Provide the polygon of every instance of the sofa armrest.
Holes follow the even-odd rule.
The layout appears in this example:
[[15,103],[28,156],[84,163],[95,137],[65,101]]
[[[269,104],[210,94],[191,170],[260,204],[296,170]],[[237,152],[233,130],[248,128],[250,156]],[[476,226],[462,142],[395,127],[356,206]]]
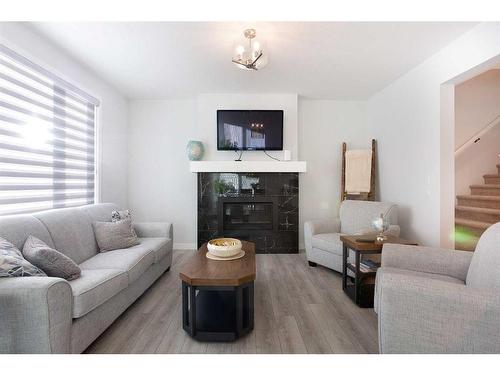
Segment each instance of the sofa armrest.
[[381,353],[500,353],[500,296],[492,290],[483,290],[469,287],[464,284],[455,284],[443,280],[429,279],[422,277],[382,271],[377,277],[378,288],[380,293],[378,310],[379,328],[379,348]]
[[173,224],[165,222],[145,222],[141,223],[134,223],[134,229],[139,237],[161,237],[173,239]]
[[70,348],[72,317],[72,291],[69,283],[61,278],[45,277],[17,277],[13,278],[0,278],[0,353],[70,353]]
[[334,219],[318,220],[314,220],[308,221],[304,223],[304,228],[311,236],[316,234],[325,233],[340,233],[340,218],[332,218]]
[[444,275],[456,278],[465,281],[473,253],[465,251],[452,250],[418,246],[394,244],[384,244],[383,248],[381,265],[384,267],[390,267],[404,269],[413,271],[431,273]]
[[334,219],[318,220],[314,220],[308,221],[304,223],[304,239],[306,250],[310,251],[312,247],[312,237],[317,234],[324,233],[340,233],[340,218],[332,218]]

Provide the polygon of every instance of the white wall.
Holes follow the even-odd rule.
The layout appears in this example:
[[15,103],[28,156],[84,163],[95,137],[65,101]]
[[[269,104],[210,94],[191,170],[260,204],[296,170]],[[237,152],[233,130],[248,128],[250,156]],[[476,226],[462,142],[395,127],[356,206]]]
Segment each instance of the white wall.
[[[435,245],[447,243],[450,234],[443,223],[453,221],[454,182],[453,175],[454,163],[453,152],[455,140],[454,130],[440,125],[441,85],[469,71],[485,68],[479,66],[500,55],[500,23],[482,23],[371,98],[367,103],[368,131],[364,131],[362,104],[321,101],[303,101],[298,105],[297,94],[255,95],[212,94],[200,95],[197,101],[131,101],[130,143],[127,138],[127,101],[112,87],[51,43],[20,23],[0,23],[0,40],[8,46],[99,98],[102,104],[100,109],[101,177],[101,200],[128,206],[128,198],[139,219],[157,220],[172,219],[176,224],[176,243],[195,243],[195,175],[189,174],[184,149],[188,138],[199,138],[207,143],[207,158],[231,160],[235,155],[215,152],[215,108],[285,108],[285,147],[292,151],[292,158],[308,161],[309,174],[302,178],[301,221],[313,216],[328,216],[338,203],[337,176],[329,172],[340,154],[339,146],[343,139],[357,141],[362,146],[373,137],[378,140],[379,199],[399,203],[403,234],[423,244]],[[267,158],[261,153],[245,153],[246,160]],[[329,122],[335,130],[331,140],[320,135],[322,131],[332,131]],[[314,130],[307,133],[308,126]]]
[[186,147],[188,140],[195,138],[197,134],[195,124],[196,100],[131,100],[129,106],[129,203],[137,221],[166,221],[174,223],[174,245],[176,249],[185,248],[194,249],[196,245],[197,225],[197,213],[196,174],[189,173],[189,163],[186,154]]
[[455,86],[455,147],[456,149],[462,145],[494,119],[500,115],[500,69],[492,69],[483,73]]
[[[368,103],[368,121],[371,135],[378,140],[378,167],[380,200],[396,202],[400,207],[400,221],[402,228],[402,235],[426,245],[450,245],[450,229],[449,222],[453,223],[454,215],[452,208],[454,199],[454,184],[453,173],[446,173],[454,169],[454,134],[452,129],[441,132],[440,123],[441,85],[486,62],[493,59],[500,54],[500,23],[483,23],[474,28],[414,69],[371,98]],[[441,150],[450,150],[442,155]]]
[[[493,69],[472,78],[460,84],[455,87],[455,148],[459,147],[466,142],[479,131],[500,115],[500,69]],[[497,173],[496,164],[500,163],[500,126],[496,126],[483,136],[479,142],[468,147],[455,158],[455,195],[470,194],[469,186],[473,184],[480,184],[484,183],[482,176],[486,174]]]
[[[312,219],[325,219],[337,217],[340,203],[341,161],[341,152],[342,142],[346,142],[349,148],[371,148],[371,139],[367,133],[366,102],[357,101],[313,100],[299,99],[299,152],[301,160],[307,160],[307,173],[300,175],[299,204],[300,228],[303,228],[303,222]],[[300,229],[300,242],[303,247],[303,231]]]
[[[284,109],[284,147],[292,150],[292,155],[297,159],[297,94],[264,95],[202,94],[195,100],[129,100],[129,203],[137,220],[170,221],[174,223],[174,248],[179,249],[192,249],[196,247],[197,237],[197,213],[196,174],[189,172],[189,163],[186,153],[187,142],[192,139],[204,141],[205,150],[204,160],[234,160],[236,153],[226,151],[217,151],[216,136],[216,109]],[[243,154],[243,160],[262,160],[268,157],[261,152],[247,152]],[[281,152],[269,153],[281,158]]]
[[[197,129],[196,138],[204,142],[205,148],[205,160],[234,160],[236,155],[234,152],[226,151],[217,151],[216,113],[217,109],[280,109],[284,110],[284,131],[283,148],[291,151],[292,156],[292,160],[298,160],[298,151],[297,94],[202,94],[198,96],[197,117]],[[269,160],[268,156],[259,151],[249,151],[243,153],[242,160]],[[282,159],[282,152],[272,151],[267,152],[273,156]]]
[[[275,105],[265,105],[250,94],[245,101],[242,95],[234,101],[234,107],[230,104],[232,96],[216,94],[196,100],[131,100],[129,108],[130,123],[129,154],[129,196],[130,206],[138,220],[173,221],[175,248],[195,248],[197,226],[196,175],[189,172],[189,166],[185,148],[189,139],[200,139],[209,144],[205,159],[234,159],[233,153],[216,151],[216,126],[215,111],[218,107],[216,98],[220,98],[221,108],[249,108],[243,103],[254,103],[255,108],[283,108],[288,112],[286,127],[291,133],[285,135],[290,149],[295,149],[294,156],[308,162],[308,173],[300,175],[300,218],[301,228],[304,221],[309,219],[335,217],[338,213],[340,182],[341,142],[347,141],[350,147],[369,147],[371,141],[366,135],[366,106],[364,102],[343,102],[327,100],[299,100],[297,105],[297,95],[272,95]],[[244,158],[268,158],[261,153],[244,153]],[[303,233],[300,229],[300,243],[303,244]]]
[[92,95],[100,99],[101,105],[98,110],[98,135],[100,143],[100,163],[98,167],[100,172],[100,201],[105,202],[114,202],[123,207],[128,207],[127,128],[127,101],[123,96],[99,77],[94,74],[49,41],[32,32],[27,26],[21,23],[7,22],[0,22],[0,42],[24,56],[35,62]]
[[483,174],[498,174],[496,165],[500,163],[500,126],[497,126],[490,130],[486,135],[481,137],[481,141],[465,150],[455,158],[455,195],[470,195],[470,185],[477,184],[484,184]]

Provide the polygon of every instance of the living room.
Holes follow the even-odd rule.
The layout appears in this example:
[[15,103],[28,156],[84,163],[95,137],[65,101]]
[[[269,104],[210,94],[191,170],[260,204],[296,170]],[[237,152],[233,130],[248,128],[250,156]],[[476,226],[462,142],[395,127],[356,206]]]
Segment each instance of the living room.
[[494,12],[448,18],[432,8],[433,17],[398,15],[325,20],[320,13],[282,19],[274,13],[243,19],[237,14],[190,17],[163,18],[134,15],[136,8],[92,18],[80,5],[53,18],[34,8],[27,13],[15,8],[0,24],[0,354],[146,354],[169,355],[188,353],[210,358],[209,354],[274,354],[312,354],[358,354],[498,354],[500,350],[499,248],[500,240],[500,90],[500,22],[494,22]]

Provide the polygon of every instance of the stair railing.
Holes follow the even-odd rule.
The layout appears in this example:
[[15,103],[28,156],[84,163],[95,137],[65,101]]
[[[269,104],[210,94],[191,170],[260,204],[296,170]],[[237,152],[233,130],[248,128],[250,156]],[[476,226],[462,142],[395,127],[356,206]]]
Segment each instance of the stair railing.
[[472,145],[473,145],[479,142],[484,135],[494,128],[500,124],[500,115],[496,116],[492,121],[485,125],[482,129],[477,132],[464,143],[459,147],[455,150],[455,157],[456,157],[462,153]]

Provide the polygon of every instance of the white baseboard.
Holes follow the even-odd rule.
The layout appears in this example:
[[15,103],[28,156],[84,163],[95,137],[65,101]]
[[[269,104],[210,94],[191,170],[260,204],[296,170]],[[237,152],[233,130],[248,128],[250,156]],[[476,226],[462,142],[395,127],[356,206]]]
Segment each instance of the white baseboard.
[[197,247],[196,243],[174,243],[173,245],[173,249],[176,250],[196,250],[197,248]]

